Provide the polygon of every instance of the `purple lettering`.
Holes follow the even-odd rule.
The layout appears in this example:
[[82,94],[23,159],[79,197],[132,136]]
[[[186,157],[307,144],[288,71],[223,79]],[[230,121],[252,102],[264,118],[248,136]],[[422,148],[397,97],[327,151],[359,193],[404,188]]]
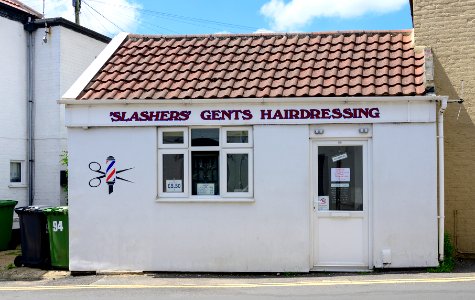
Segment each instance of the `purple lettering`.
[[369,111],[369,116],[372,118],[380,118],[380,115],[379,108],[371,108]]
[[180,114],[180,119],[181,121],[185,121],[188,120],[191,114],[191,111],[181,111]]
[[331,118],[330,113],[330,109],[323,109],[321,110],[322,114],[322,118],[325,119],[329,119]]
[[343,109],[343,118],[346,119],[353,118],[353,114],[351,109],[350,108],[347,108]]
[[205,111],[202,111],[200,115],[202,120],[210,120],[211,118],[211,111],[207,110],[203,110]]
[[272,119],[271,114],[272,114],[272,110],[268,109],[270,110],[261,110],[261,118],[259,119]]
[[250,110],[248,108],[247,110],[243,110],[242,112],[243,116],[242,119],[245,120],[249,120],[253,118],[253,116]]
[[341,113],[340,109],[336,108],[338,109],[333,109],[332,112],[332,118],[335,119],[340,119],[342,117],[342,113]]
[[110,112],[111,121],[114,122],[121,121],[121,117],[120,112]]

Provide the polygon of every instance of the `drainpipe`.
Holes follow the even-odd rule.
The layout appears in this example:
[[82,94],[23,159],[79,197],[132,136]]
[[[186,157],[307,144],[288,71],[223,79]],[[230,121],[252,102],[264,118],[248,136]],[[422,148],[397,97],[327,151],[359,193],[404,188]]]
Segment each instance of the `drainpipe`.
[[444,261],[444,223],[445,215],[444,211],[445,207],[445,197],[444,184],[445,186],[444,177],[444,134],[443,127],[444,113],[447,107],[448,97],[444,97],[441,101],[441,104],[438,115],[438,166],[439,188],[439,214],[438,218],[439,236],[438,240],[439,242],[439,261]]
[[[34,195],[34,165],[35,161],[34,156],[34,78],[33,80],[34,72],[34,38],[33,34],[34,30],[27,30],[28,33],[27,38],[27,106],[27,156],[28,198],[28,203],[30,206],[33,205]],[[30,18],[29,22],[30,24],[31,20]]]

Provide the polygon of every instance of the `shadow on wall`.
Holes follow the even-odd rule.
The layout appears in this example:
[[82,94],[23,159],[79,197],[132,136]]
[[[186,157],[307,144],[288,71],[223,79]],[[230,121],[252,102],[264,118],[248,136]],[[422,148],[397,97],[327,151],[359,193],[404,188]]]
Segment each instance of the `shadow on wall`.
[[[444,120],[445,142],[444,140],[445,152],[445,213],[446,217],[445,222],[446,230],[452,237],[457,253],[470,256],[475,256],[475,153],[475,125],[467,110],[468,105],[474,103],[473,95],[465,95],[465,104],[450,103],[445,113]],[[460,83],[452,83],[436,55],[434,55],[435,81],[436,91],[437,95],[448,95],[450,99],[459,99]]]

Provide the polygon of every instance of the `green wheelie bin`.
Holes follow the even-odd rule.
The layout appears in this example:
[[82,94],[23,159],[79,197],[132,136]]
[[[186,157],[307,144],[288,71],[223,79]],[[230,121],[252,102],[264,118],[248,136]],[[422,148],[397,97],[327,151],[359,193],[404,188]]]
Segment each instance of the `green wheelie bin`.
[[10,240],[12,231],[13,219],[13,214],[14,208],[18,202],[14,200],[0,200],[0,251],[7,250]]
[[43,213],[46,215],[48,228],[50,245],[51,265],[53,267],[65,269],[69,269],[69,241],[68,208],[66,205],[61,207],[57,207],[47,208],[43,209]]

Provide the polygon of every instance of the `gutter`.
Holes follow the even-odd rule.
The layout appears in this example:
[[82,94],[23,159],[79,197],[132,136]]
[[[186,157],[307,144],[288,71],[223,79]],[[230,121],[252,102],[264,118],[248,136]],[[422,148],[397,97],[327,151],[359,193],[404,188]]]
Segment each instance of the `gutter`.
[[74,105],[100,105],[123,104],[219,104],[234,103],[238,104],[249,103],[254,103],[258,104],[267,103],[304,103],[327,102],[333,103],[338,102],[401,102],[406,101],[410,102],[415,101],[442,101],[446,97],[438,96],[390,96],[342,97],[300,97],[266,98],[228,98],[222,99],[218,98],[208,99],[129,99],[120,100],[114,99],[82,100],[77,100],[73,98],[68,98],[66,94],[62,99],[57,102],[61,104]]
[[35,162],[34,147],[34,78],[33,80],[34,72],[34,39],[33,34],[34,30],[28,31],[27,38],[27,107],[27,173],[28,181],[27,185],[28,193],[28,204],[29,206],[33,205],[34,199],[34,166]]
[[438,173],[439,185],[438,183],[439,191],[439,203],[438,211],[439,209],[438,224],[438,239],[439,261],[444,261],[444,237],[445,205],[445,189],[444,154],[444,132],[443,127],[444,117],[444,113],[447,107],[448,101],[448,97],[444,97],[441,102],[441,103],[438,115]]

